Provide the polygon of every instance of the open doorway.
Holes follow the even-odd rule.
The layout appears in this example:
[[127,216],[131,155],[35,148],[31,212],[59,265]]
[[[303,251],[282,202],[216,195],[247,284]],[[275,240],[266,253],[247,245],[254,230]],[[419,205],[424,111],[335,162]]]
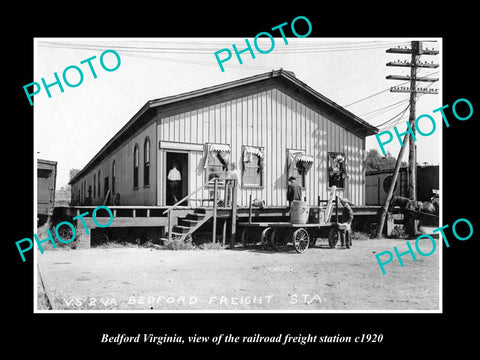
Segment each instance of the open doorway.
[[[184,197],[188,195],[188,153],[170,152],[166,152],[166,176],[165,180],[166,188],[166,205],[173,205]],[[187,206],[189,204],[185,201],[179,205]]]

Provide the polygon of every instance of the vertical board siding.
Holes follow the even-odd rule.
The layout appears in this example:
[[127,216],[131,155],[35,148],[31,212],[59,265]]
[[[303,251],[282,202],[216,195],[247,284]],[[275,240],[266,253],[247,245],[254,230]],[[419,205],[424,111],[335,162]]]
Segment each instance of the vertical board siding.
[[[108,188],[112,191],[112,164],[115,160],[116,171],[115,194],[111,194],[110,203],[112,202],[118,192],[120,195],[120,205],[140,204],[147,205],[156,205],[156,184],[157,158],[156,145],[157,141],[156,126],[155,122],[135,133],[124,145],[123,145],[107,156],[104,160],[82,177],[75,184],[81,184],[85,181],[85,196],[87,196],[89,186],[91,186],[92,192],[92,205],[99,205],[103,204],[105,197],[105,177],[108,177]],[[144,161],[144,144],[147,137],[150,139],[150,165],[149,186],[143,186],[144,169],[143,167]],[[139,154],[138,188],[133,190],[133,152],[135,144],[138,144]],[[98,172],[100,169],[100,196],[98,196]],[[96,182],[95,187],[93,183],[95,173]],[[74,190],[79,189],[75,185]],[[93,192],[94,187],[96,189],[95,193]],[[81,195],[83,199],[83,191]]]
[[[116,188],[121,195],[121,205],[165,205],[165,150],[159,148],[159,141],[178,142],[181,150],[181,143],[194,144],[214,143],[231,144],[231,160],[236,163],[241,185],[242,155],[242,145],[265,147],[263,188],[239,188],[237,200],[241,206],[248,206],[250,193],[254,199],[264,199],[268,206],[286,206],[287,162],[287,149],[305,150],[306,154],[314,156],[314,163],[305,180],[306,187],[304,195],[309,204],[317,204],[317,198],[326,199],[328,195],[327,152],[342,152],[346,154],[348,177],[345,183],[345,189],[339,189],[339,195],[349,197],[356,205],[363,205],[365,201],[365,182],[364,155],[365,139],[348,131],[334,122],[330,117],[297,100],[278,88],[274,88],[208,106],[199,105],[197,108],[167,116],[158,115],[155,121],[136,133],[124,144],[71,186],[77,198],[79,188],[83,197],[82,184],[85,180],[85,195],[91,185],[93,193],[93,175],[101,171],[100,185],[101,189],[101,197],[94,193],[93,204],[102,204],[104,196],[104,177],[109,176],[111,190],[111,170],[112,160],[116,162],[117,175]],[[203,151],[189,151],[189,193],[205,182]],[[143,188],[143,148],[146,135],[150,138],[150,186]],[[133,190],[133,151],[135,144],[139,144],[139,190]],[[197,194],[196,199],[208,197],[208,190]]]

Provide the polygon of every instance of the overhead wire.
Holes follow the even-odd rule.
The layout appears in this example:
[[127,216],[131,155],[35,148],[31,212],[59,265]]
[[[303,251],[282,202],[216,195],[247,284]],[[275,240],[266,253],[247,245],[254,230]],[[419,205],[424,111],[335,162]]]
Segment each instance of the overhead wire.
[[[178,47],[138,46],[132,46],[113,44],[97,44],[75,43],[71,43],[55,41],[39,41],[38,45],[42,47],[47,47],[64,48],[86,50],[102,50],[114,48],[115,50],[124,52],[157,53],[170,53],[193,54],[209,54],[219,50],[218,46],[230,46],[232,44],[224,45],[213,43],[204,43],[214,47],[210,48],[194,47]],[[323,52],[351,51],[360,50],[365,50],[383,48],[389,44],[379,43],[369,44],[371,43],[342,46],[341,42],[331,45],[328,42],[323,44],[291,44],[275,49],[279,53],[292,53],[296,54],[300,53]],[[177,44],[183,44],[180,40]]]
[[[210,55],[214,52],[219,50],[218,46],[228,46],[227,41],[223,42],[211,41],[170,41],[166,40],[144,41],[131,40],[135,45],[128,45],[128,40],[121,45],[109,43],[100,44],[74,43],[58,41],[39,41],[38,45],[42,47],[49,47],[84,50],[103,50],[113,48],[127,56],[157,60],[198,65],[217,66],[215,62],[189,59],[169,58],[155,56],[154,54],[201,55],[206,54]],[[289,44],[289,48],[283,47],[274,49],[277,53],[288,54],[316,53],[327,52],[371,50],[402,43],[406,44],[410,42],[374,41],[365,41],[361,42],[351,41],[339,41],[333,42],[327,41],[320,44]],[[394,103],[368,112],[361,115],[371,119],[381,115],[403,104],[408,98]],[[373,98],[390,90],[389,87],[348,104],[342,107],[348,107]],[[254,69],[270,70],[271,67],[255,65],[239,64],[240,65],[228,64],[228,66],[246,69]],[[382,126],[391,122],[406,111],[408,107],[392,118],[376,126]],[[138,41],[151,46],[137,46]],[[171,44],[182,45],[190,45],[181,47],[171,46]],[[438,71],[425,75],[426,76],[436,74]],[[410,81],[406,81],[398,86],[408,83]],[[259,38],[260,41],[270,40]],[[362,69],[365,74],[368,69]],[[209,47],[203,47],[198,45],[211,46]],[[152,46],[158,43],[159,46]],[[358,77],[363,76],[358,73]],[[370,68],[374,66],[370,64]]]

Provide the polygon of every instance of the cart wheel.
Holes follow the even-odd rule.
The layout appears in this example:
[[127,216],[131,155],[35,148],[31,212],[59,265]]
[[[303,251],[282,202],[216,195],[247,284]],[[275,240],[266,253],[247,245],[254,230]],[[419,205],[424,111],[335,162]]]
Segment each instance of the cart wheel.
[[292,241],[295,249],[298,253],[302,253],[308,248],[309,242],[309,236],[307,231],[303,228],[300,228],[294,232],[292,236]]
[[333,229],[330,229],[328,237],[329,246],[332,248],[334,248],[338,242],[339,236],[338,230],[335,228],[331,228]]
[[286,234],[284,231],[277,231],[275,228],[271,233],[270,241],[272,246],[275,250],[280,251],[284,250],[288,242],[287,237],[289,235],[288,231]]
[[270,250],[272,247],[271,240],[272,236],[271,235],[275,230],[274,228],[268,227],[262,231],[261,238],[261,244],[264,250]]

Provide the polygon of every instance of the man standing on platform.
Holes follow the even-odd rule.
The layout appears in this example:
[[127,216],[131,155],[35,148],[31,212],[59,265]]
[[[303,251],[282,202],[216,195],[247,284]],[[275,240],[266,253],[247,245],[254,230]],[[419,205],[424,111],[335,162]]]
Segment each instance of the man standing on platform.
[[291,208],[292,202],[296,200],[300,200],[301,201],[302,194],[302,190],[300,186],[296,183],[296,178],[292,176],[288,179],[287,198],[288,203],[289,201],[289,208]]

